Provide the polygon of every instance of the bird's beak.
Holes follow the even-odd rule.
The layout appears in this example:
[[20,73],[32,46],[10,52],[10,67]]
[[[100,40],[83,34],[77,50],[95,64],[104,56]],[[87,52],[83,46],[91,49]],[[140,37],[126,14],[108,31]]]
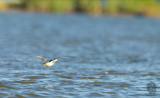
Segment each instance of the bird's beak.
[[43,66],[46,66],[46,64],[43,64]]

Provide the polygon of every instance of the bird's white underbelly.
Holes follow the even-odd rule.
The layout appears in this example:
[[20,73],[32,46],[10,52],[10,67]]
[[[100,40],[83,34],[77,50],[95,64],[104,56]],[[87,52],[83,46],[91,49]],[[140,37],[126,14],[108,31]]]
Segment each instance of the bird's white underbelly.
[[51,66],[55,63],[53,62],[49,62],[45,65],[50,66]]

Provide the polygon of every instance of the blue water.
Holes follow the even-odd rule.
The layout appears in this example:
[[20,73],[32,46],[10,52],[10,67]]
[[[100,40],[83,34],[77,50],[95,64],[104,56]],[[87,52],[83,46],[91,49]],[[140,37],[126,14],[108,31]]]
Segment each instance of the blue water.
[[[143,97],[141,98],[151,97],[145,86],[152,81],[158,86],[155,94],[153,97],[159,98],[160,94],[160,66],[160,19],[156,19],[143,17],[115,16],[99,16],[97,17],[88,15],[78,14],[69,15],[63,14],[53,14],[31,13],[7,13],[1,12],[0,15],[0,84],[0,97],[16,97],[20,98],[27,97],[58,97],[62,98],[81,97],[95,97],[99,98],[110,97],[116,98],[121,97]],[[75,58],[67,58],[61,59],[51,67],[44,67],[42,64],[43,62],[39,60],[30,58],[23,58],[26,56],[42,56],[48,59],[52,59],[56,57],[65,56],[71,56]]]

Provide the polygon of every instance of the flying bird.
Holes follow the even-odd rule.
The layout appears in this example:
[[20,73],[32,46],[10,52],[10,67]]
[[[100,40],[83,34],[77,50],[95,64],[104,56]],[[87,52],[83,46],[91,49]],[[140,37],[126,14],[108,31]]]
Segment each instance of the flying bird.
[[49,67],[55,64],[55,62],[59,60],[61,58],[73,58],[71,57],[64,56],[56,58],[55,58],[51,60],[49,60],[43,57],[39,56],[36,56],[32,57],[23,57],[26,58],[32,58],[39,59],[43,61],[43,66],[48,66]]

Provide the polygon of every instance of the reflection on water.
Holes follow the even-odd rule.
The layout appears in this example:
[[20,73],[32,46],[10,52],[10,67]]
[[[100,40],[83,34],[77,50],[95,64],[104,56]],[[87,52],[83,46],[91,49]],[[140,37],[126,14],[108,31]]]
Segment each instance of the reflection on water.
[[[0,45],[1,49],[0,54],[0,78],[0,97],[17,97],[21,98],[26,97],[121,97],[128,96],[132,97],[137,96],[144,97],[149,96],[145,85],[151,81],[157,84],[157,98],[159,94],[160,66],[159,68],[160,60],[159,52],[160,54],[160,27],[159,29],[160,19],[155,19],[131,17],[115,17],[107,16],[95,17],[84,15],[70,15],[38,14],[12,13],[0,13]],[[37,55],[43,56],[49,59],[62,56],[74,56],[74,59],[62,59],[53,66],[51,67],[46,67],[42,66],[41,61],[34,59],[25,59],[24,56],[39,56]]]

